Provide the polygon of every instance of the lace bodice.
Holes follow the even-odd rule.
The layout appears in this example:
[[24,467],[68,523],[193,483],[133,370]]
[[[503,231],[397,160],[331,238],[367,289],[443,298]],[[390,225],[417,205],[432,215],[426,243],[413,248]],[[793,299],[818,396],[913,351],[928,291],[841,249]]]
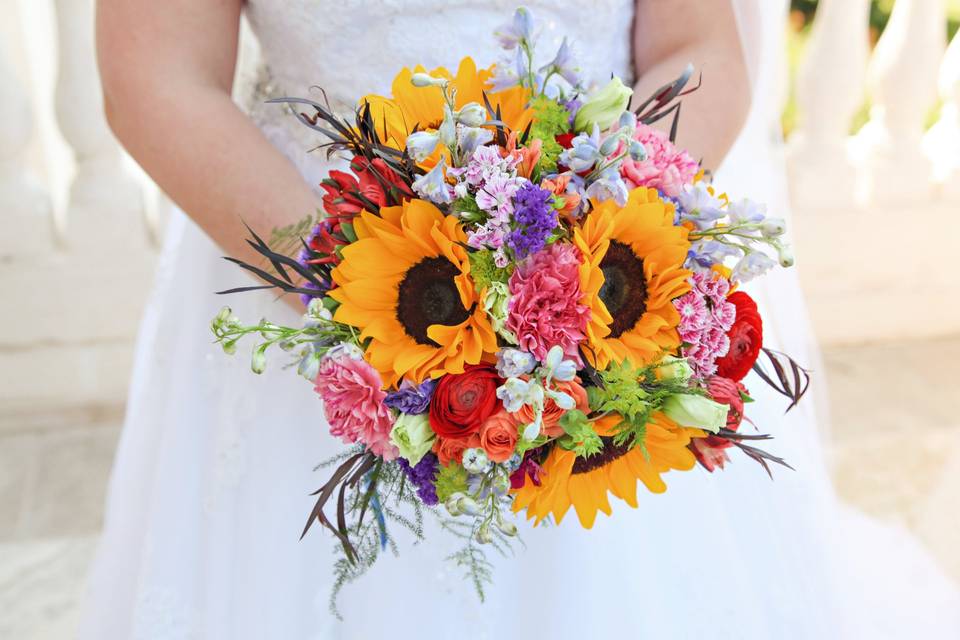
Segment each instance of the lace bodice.
[[[520,0],[490,0],[480,3],[469,0],[381,0],[375,3],[358,0],[249,0],[246,16],[260,44],[261,56],[259,75],[243,101],[253,118],[314,184],[323,168],[321,154],[305,154],[320,141],[316,134],[301,125],[279,105],[263,105],[263,99],[282,95],[319,96],[316,86],[323,88],[334,106],[349,109],[366,93],[388,93],[392,79],[401,67],[421,64],[428,68],[443,66],[454,69],[461,58],[470,55],[483,67],[498,61],[501,53],[492,31],[509,20]],[[629,82],[632,77],[631,40],[634,0],[596,0],[588,6],[581,2],[525,2],[543,27],[538,54],[547,63],[564,36],[570,39],[588,83],[605,81],[612,72]]]

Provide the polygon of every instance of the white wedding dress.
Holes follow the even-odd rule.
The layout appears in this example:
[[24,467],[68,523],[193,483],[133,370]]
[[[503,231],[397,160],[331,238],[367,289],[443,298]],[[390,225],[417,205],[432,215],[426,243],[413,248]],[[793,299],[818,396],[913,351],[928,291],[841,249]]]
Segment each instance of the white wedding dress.
[[[219,249],[182,214],[172,219],[152,298],[142,326],[127,418],[111,482],[104,538],[90,578],[80,636],[83,640],[165,639],[495,638],[960,638],[960,597],[906,532],[877,524],[839,505],[829,485],[813,396],[784,418],[784,402],[753,377],[746,380],[759,401],[750,407],[754,421],[778,438],[768,448],[789,461],[797,470],[776,469],[773,483],[755,463],[738,455],[725,472],[668,474],[666,495],[641,494],[638,510],[620,503],[589,532],[569,518],[562,525],[522,531],[526,548],[498,564],[494,583],[482,605],[459,571],[442,560],[455,543],[442,533],[430,532],[427,544],[385,555],[373,570],[343,591],[339,602],[346,621],[338,622],[327,610],[334,542],[319,527],[297,541],[313,500],[307,495],[326,479],[312,467],[343,446],[326,432],[320,404],[311,387],[277,362],[260,378],[250,372],[246,355],[226,357],[212,341],[207,324],[226,301],[248,322],[267,316],[296,323],[295,316],[268,293],[219,298],[213,292],[243,283],[241,271],[220,259]],[[323,86],[333,100],[347,104],[368,91],[387,92],[394,73],[403,65],[452,66],[465,54],[487,64],[498,57],[492,30],[511,15],[513,1],[384,0],[380,1],[250,0],[247,12],[268,69],[250,102],[251,115],[313,185],[329,166],[307,150],[319,140],[277,105],[262,105],[263,95],[306,95],[311,85]],[[762,0],[763,10],[744,22],[745,46],[754,62],[755,98],[750,123],[716,179],[726,191],[766,201],[780,215],[787,211],[776,129],[778,47],[784,4]],[[615,72],[629,82],[633,0],[529,3],[544,27],[544,52],[566,34],[577,42],[584,69],[597,81]],[[752,290],[764,305],[768,345],[786,348],[802,363],[816,358],[795,273],[782,271]]]

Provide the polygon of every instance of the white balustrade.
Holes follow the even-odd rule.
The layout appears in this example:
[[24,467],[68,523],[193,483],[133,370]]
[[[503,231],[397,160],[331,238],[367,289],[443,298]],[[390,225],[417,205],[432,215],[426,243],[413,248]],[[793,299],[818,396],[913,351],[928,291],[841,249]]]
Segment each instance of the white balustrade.
[[[820,0],[795,88],[801,125],[788,142],[797,252],[811,313],[819,338],[831,344],[930,336],[960,331],[960,308],[942,301],[960,298],[960,283],[954,275],[952,239],[960,235],[960,220],[954,212],[960,177],[960,38],[956,38],[946,53],[946,11],[942,0],[896,0],[888,23],[864,70],[869,3],[865,0]],[[847,134],[853,112],[868,99],[871,105],[869,120],[853,137]],[[927,119],[937,102],[937,88],[943,104],[938,122],[925,134]],[[943,197],[936,200],[933,185],[938,184]],[[917,309],[937,310],[917,316]]]
[[868,33],[865,27],[869,16],[870,0],[820,0],[802,61],[797,73],[795,93],[800,122],[790,141],[788,152],[791,187],[809,205],[821,205],[827,198],[834,203],[838,197],[852,202],[853,194],[847,187],[853,183],[854,169],[848,158],[847,145],[852,117],[863,102],[865,77],[869,52]]
[[944,54],[946,34],[945,10],[942,0],[896,0],[889,21],[874,51],[868,70],[867,86],[872,102],[869,121],[853,139],[851,149],[859,170],[858,197],[863,202],[894,201],[900,203],[914,202],[918,197],[927,198],[931,195],[932,168],[921,150],[926,117],[936,102],[938,69]]
[[[0,296],[5,301],[0,323],[0,369],[8,373],[0,390],[0,429],[20,416],[65,408],[116,405],[124,402],[137,323],[152,281],[156,242],[145,219],[143,186],[111,134],[104,117],[93,39],[94,0],[0,0],[0,206],[8,232],[0,234]],[[66,194],[62,210],[53,211],[47,193]],[[30,165],[38,165],[45,184],[31,178]],[[69,187],[61,181],[73,174]]]
[[924,150],[933,165],[933,178],[941,194],[949,201],[960,202],[960,32],[957,33],[949,46],[940,66],[938,87],[942,104],[937,122],[932,126],[924,137]]

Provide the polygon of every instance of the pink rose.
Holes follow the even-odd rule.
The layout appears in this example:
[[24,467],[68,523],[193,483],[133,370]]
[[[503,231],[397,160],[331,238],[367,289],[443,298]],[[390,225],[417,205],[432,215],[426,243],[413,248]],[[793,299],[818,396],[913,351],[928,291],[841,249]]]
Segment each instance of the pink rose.
[[510,278],[509,285],[511,296],[506,327],[517,336],[520,349],[531,353],[542,362],[551,347],[558,345],[562,348],[566,357],[582,365],[579,353],[579,344],[585,337],[585,332],[590,316],[590,307],[579,303],[581,295],[579,276],[580,258],[579,250],[571,244],[555,243],[538,252],[519,265]]
[[362,442],[373,453],[387,460],[394,460],[399,452],[389,439],[393,421],[391,412],[384,402],[386,395],[382,388],[382,381],[377,371],[362,359],[356,359],[344,354],[323,359],[316,380],[315,390],[324,401],[324,411],[330,427],[330,433],[348,443]]

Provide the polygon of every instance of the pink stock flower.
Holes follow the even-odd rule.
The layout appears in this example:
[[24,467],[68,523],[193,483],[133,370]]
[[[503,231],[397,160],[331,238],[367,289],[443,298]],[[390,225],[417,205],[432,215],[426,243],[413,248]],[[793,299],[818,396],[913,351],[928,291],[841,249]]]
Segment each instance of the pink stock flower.
[[391,412],[383,402],[386,396],[379,373],[364,360],[351,357],[345,353],[322,359],[316,381],[315,390],[324,401],[324,411],[330,426],[330,433],[348,443],[362,442],[375,454],[391,461],[397,457],[398,451],[389,439],[393,421]]
[[585,337],[585,332],[590,316],[590,308],[578,302],[581,296],[579,277],[580,256],[578,248],[568,244],[555,243],[538,252],[519,265],[510,278],[509,285],[511,296],[507,321],[507,326],[519,339],[519,348],[532,354],[539,360],[544,360],[549,349],[556,345],[561,346],[566,357],[580,365],[579,344]]
[[621,174],[631,189],[642,186],[656,188],[666,195],[672,197],[679,196],[684,184],[691,184],[699,169],[698,163],[685,151],[679,149],[671,143],[667,134],[644,124],[638,124],[633,138],[643,144],[647,153],[647,160],[635,161],[626,157],[621,166]]

